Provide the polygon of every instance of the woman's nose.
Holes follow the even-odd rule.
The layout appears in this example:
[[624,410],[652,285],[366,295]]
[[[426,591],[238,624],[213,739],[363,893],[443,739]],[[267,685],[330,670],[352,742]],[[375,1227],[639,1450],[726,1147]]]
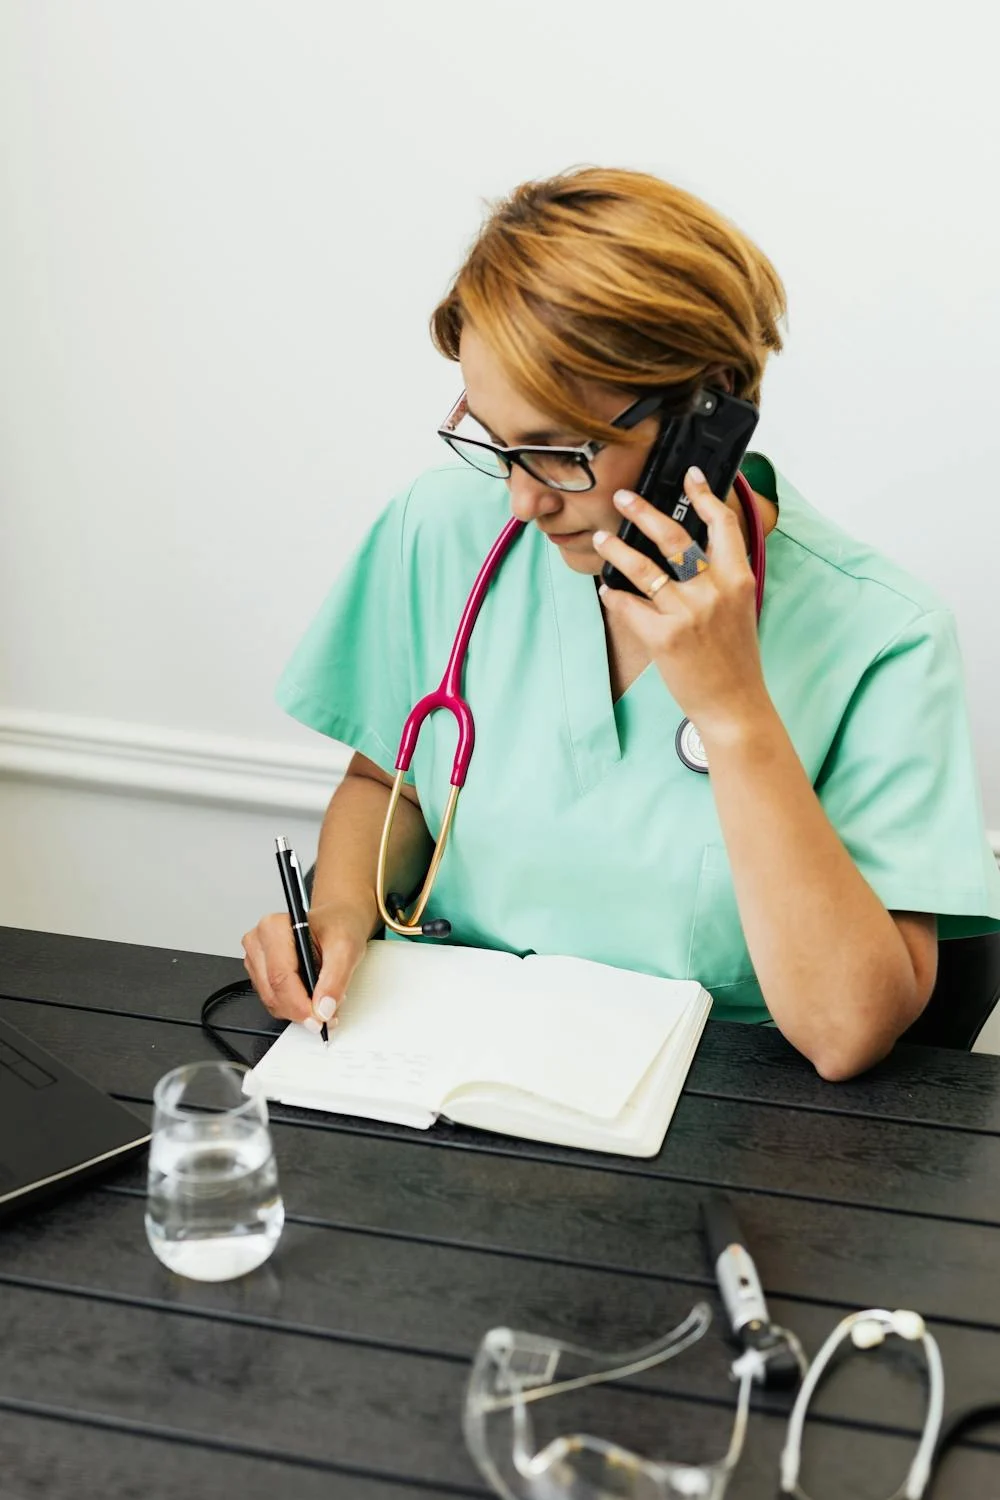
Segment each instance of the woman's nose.
[[553,514],[561,508],[562,502],[557,492],[532,476],[519,466],[515,466],[508,482],[511,510],[515,518],[525,523],[533,521],[544,515]]

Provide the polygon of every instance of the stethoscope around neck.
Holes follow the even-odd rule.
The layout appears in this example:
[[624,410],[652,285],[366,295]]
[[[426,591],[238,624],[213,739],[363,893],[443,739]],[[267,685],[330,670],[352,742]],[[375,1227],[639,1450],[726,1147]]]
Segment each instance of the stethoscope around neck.
[[[524,529],[526,523],[514,518],[507,522],[487,554],[464,607],[440,686],[419,700],[405,721],[395,765],[395,773],[379,847],[375,890],[379,912],[386,927],[399,936],[449,937],[452,925],[443,918],[422,921],[443,857],[461,790],[465,782],[474,747],[475,729],[471,707],[461,695],[463,669],[472,633],[488,589],[513,542]],[[385,874],[392,826],[406,775],[410,767],[420,730],[426,718],[441,708],[453,714],[458,725],[458,739],[450,782],[450,790],[435,847],[421,890],[409,914],[401,897],[385,891]],[[755,611],[759,624],[763,601],[766,566],[765,540],[761,518],[750,485],[741,472],[737,474],[734,485],[749,531],[749,558],[755,581]],[[707,757],[696,728],[686,717],[678,727],[674,745],[679,758],[688,769],[704,775],[709,771]]]

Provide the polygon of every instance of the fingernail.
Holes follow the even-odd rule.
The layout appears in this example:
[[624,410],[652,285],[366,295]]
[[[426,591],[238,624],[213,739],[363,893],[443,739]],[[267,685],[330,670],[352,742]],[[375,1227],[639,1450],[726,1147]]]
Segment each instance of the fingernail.
[[321,1031],[321,1024],[315,1017],[309,1016],[302,1023],[305,1029],[312,1034],[319,1035]]
[[627,508],[633,504],[636,497],[630,492],[623,489],[616,491],[613,497],[614,503],[620,508]]
[[696,483],[704,484],[706,482],[704,472],[697,466],[690,466],[687,472],[687,477]]
[[337,1001],[331,996],[325,996],[314,1003],[314,1009],[317,1015],[325,1021],[329,1021],[333,1015],[337,1007]]
[[602,583],[598,589],[598,595],[603,601],[609,595],[609,588],[607,584]]
[[609,533],[605,530],[599,529],[593,533],[593,541],[595,545],[601,545],[608,539]]

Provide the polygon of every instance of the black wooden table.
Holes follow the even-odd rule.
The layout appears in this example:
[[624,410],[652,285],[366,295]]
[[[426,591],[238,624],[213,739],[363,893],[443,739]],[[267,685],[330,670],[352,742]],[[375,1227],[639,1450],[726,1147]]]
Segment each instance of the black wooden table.
[[[275,1257],[251,1277],[219,1286],[179,1281],[154,1260],[143,1235],[143,1162],[0,1229],[0,1494],[3,1500],[221,1496],[297,1500],[401,1500],[487,1493],[463,1447],[459,1422],[469,1358],[484,1331],[502,1323],[612,1348],[634,1346],[668,1329],[703,1295],[719,1308],[699,1229],[699,1202],[712,1184],[732,1191],[777,1317],[797,1331],[811,1354],[844,1312],[868,1305],[916,1307],[930,1320],[945,1359],[948,1407],[1000,1395],[1000,1059],[908,1047],[861,1081],[826,1086],[775,1032],[710,1022],[660,1158],[646,1162],[564,1150],[443,1126],[427,1133],[274,1107],[271,1115],[288,1219]],[[217,1055],[196,1020],[202,996],[243,972],[237,960],[0,929],[0,1016],[143,1114],[158,1076],[181,1062]],[[919,1363],[870,1356],[849,1361],[823,1389],[807,1432],[805,1480],[817,1499],[886,1497],[902,1479],[924,1414]],[[718,1321],[700,1346],[623,1395],[644,1451],[687,1460],[722,1453],[734,1401]],[[746,1453],[729,1492],[734,1500],[774,1496],[787,1401],[757,1398]],[[1000,1498],[1000,1428],[992,1428],[951,1456],[932,1495]],[[230,1009],[228,1036],[255,1061],[275,1031],[251,997]]]

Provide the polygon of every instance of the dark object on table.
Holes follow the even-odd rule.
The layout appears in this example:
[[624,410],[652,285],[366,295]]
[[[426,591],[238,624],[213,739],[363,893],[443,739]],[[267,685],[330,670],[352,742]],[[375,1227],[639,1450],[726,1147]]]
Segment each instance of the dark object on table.
[[84,1178],[114,1165],[145,1145],[151,1137],[145,1123],[4,1022],[0,1023],[0,1216],[12,1212]]

